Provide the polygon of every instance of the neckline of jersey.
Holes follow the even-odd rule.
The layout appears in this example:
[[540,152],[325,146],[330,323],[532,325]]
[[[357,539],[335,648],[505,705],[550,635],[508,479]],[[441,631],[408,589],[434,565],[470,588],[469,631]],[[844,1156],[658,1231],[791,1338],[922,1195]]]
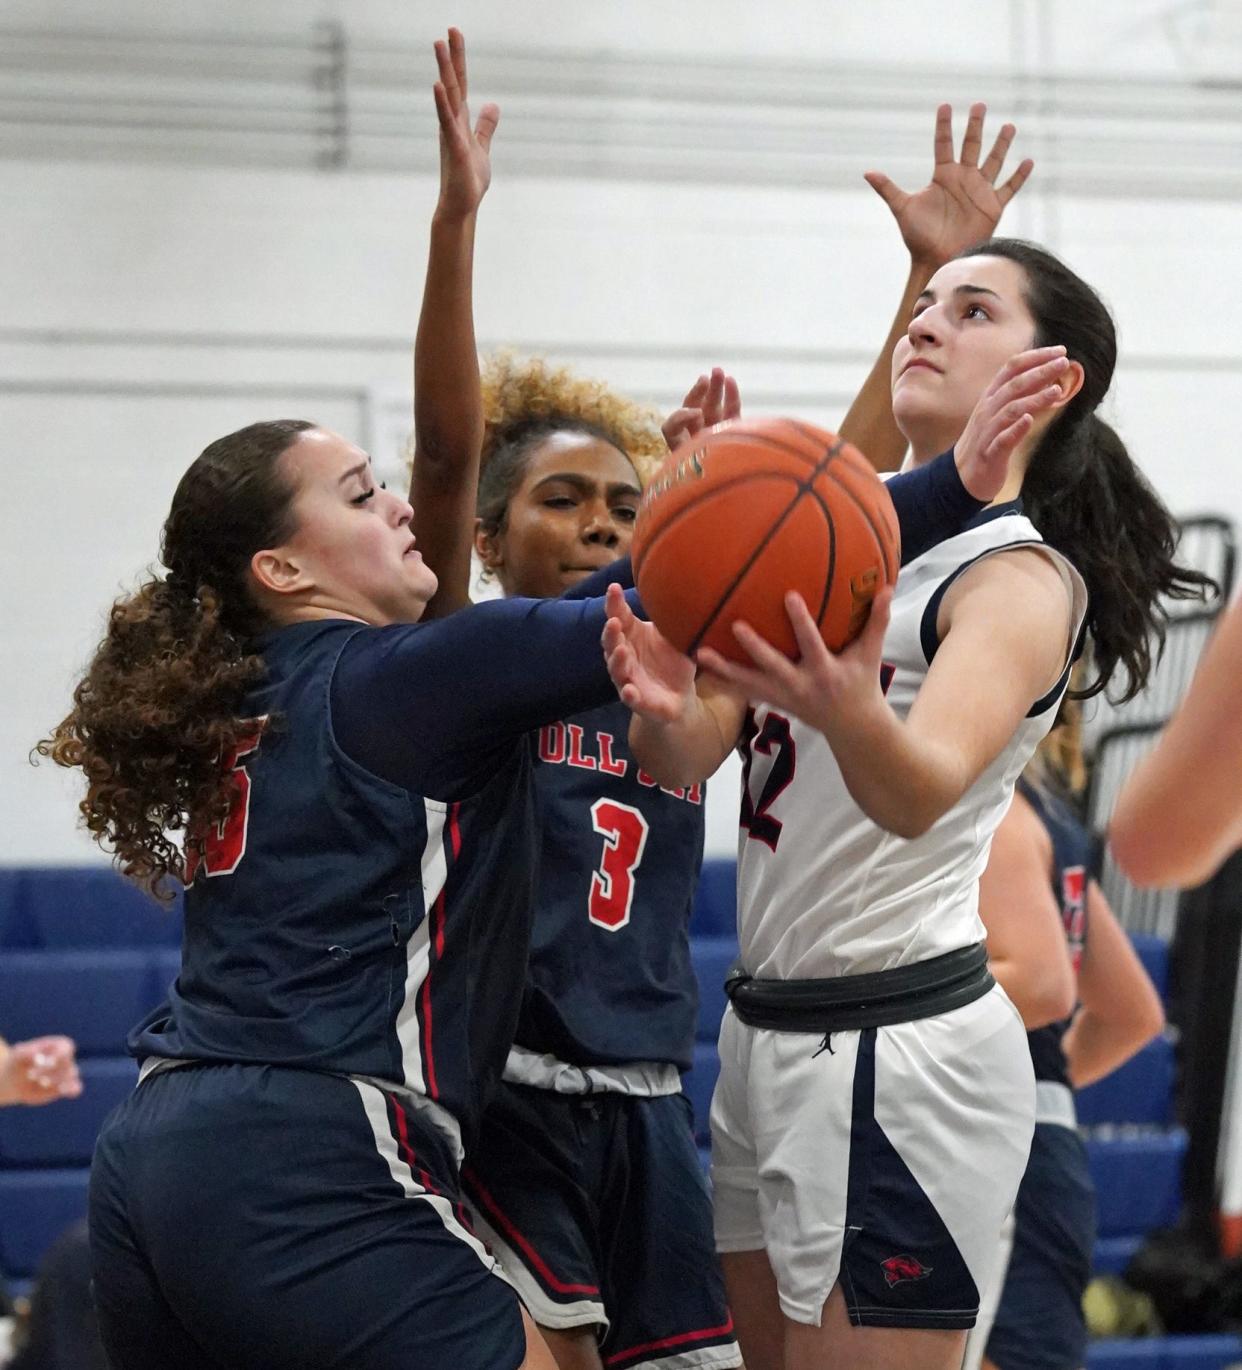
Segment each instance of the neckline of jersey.
[[998,518],[1013,515],[1020,515],[1024,512],[1021,498],[995,505],[987,506],[965,524],[962,531],[970,530]]

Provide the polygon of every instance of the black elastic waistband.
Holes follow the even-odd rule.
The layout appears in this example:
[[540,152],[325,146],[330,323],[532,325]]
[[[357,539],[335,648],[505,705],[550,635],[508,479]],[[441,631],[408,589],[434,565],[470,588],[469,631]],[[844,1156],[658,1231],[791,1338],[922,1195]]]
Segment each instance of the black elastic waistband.
[[967,1005],[987,993],[995,982],[989,970],[984,944],[978,944],[920,962],[881,972],[828,979],[798,980],[754,979],[735,966],[726,979],[725,989],[738,1019],[750,1026],[793,1032],[825,1033],[891,1025],[933,1016]]

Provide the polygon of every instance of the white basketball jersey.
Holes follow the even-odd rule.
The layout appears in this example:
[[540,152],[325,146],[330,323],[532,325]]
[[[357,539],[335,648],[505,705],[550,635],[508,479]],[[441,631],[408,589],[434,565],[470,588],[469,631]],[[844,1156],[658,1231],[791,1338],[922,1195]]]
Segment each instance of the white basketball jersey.
[[[1064,671],[1055,688],[1032,708],[1001,752],[954,807],[921,836],[910,841],[889,833],[870,820],[851,798],[824,735],[765,706],[758,706],[744,737],[743,805],[738,870],[740,962],[750,975],[780,979],[824,978],[885,970],[945,953],[983,940],[986,933],[978,915],[978,880],[987,862],[992,836],[1011,801],[1014,783],[1052,722],[1067,684],[1071,653],[1067,648]],[[900,570],[884,645],[888,703],[904,720],[926,675],[937,644],[935,621],[943,591],[959,572],[979,558],[1019,546],[1039,545],[1061,570],[1072,602],[1071,643],[1077,639],[1086,607],[1085,585],[1068,560],[1045,545],[1031,522],[1011,506],[997,506],[963,532],[935,546]]]

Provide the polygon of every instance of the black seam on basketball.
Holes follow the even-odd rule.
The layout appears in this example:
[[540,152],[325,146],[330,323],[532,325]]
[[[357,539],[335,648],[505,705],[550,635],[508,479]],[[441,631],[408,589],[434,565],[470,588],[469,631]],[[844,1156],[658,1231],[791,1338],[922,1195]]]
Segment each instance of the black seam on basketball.
[[[686,655],[691,656],[695,653],[730,599],[781,527],[791,514],[805,493],[813,492],[813,483],[818,476],[827,470],[844,445],[843,440],[837,439],[811,471],[805,481],[799,482],[799,489],[786,509],[773,523],[764,537],[741,568],[716,605],[709,613],[700,629],[687,648]],[[835,544],[835,530],[830,520],[829,527]]]
[[[764,446],[798,458],[807,464],[814,466],[820,459],[799,446],[763,433],[735,430],[730,433],[729,438],[746,439],[745,446]],[[717,445],[723,450],[727,450],[728,444],[718,440]],[[814,441],[816,447],[821,447],[822,443],[817,437]]]
[[677,526],[679,522],[697,509],[704,499],[712,499],[718,493],[755,480],[788,481],[799,490],[803,484],[802,478],[790,473],[763,471],[748,471],[729,478],[699,493],[674,515],[669,516],[647,543],[645,550],[637,562],[632,562],[632,568],[636,579],[642,566],[666,532]]
[[822,629],[824,615],[826,614],[835,576],[835,562],[836,542],[835,521],[830,507],[817,490],[812,488],[809,492],[812,498],[820,507],[829,530],[830,539],[829,550],[829,562],[826,573],[824,588],[818,612],[815,616],[816,627]]
[[841,480],[834,474],[831,478],[836,487],[844,492],[854,503],[867,522],[873,533],[883,561],[886,580],[890,582],[892,577],[889,567],[889,559],[886,540],[881,536],[879,528],[865,505],[853,491]]

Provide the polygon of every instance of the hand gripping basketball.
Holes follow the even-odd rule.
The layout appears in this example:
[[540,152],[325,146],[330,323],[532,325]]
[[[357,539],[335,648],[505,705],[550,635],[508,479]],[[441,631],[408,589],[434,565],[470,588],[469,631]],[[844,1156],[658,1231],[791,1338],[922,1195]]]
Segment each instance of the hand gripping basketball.
[[738,665],[706,647],[697,654],[700,666],[752,701],[765,703],[823,733],[860,717],[867,708],[885,707],[881,676],[882,647],[890,616],[892,589],[886,586],[874,597],[867,622],[860,634],[838,654],[828,650],[804,601],[796,592],[787,596],[786,611],[799,648],[799,660],[792,661],[771,646],[746,622],[734,622],[733,632],[749,663]]
[[643,496],[631,549],[636,582],[645,610],[674,649],[691,656],[703,645],[739,662],[747,661],[730,627],[741,618],[789,658],[798,655],[797,642],[784,604],[791,590],[801,594],[826,645],[836,651],[862,630],[875,592],[897,580],[900,534],[891,499],[865,459],[843,439],[798,420],[774,418],[722,423],[679,444]]

